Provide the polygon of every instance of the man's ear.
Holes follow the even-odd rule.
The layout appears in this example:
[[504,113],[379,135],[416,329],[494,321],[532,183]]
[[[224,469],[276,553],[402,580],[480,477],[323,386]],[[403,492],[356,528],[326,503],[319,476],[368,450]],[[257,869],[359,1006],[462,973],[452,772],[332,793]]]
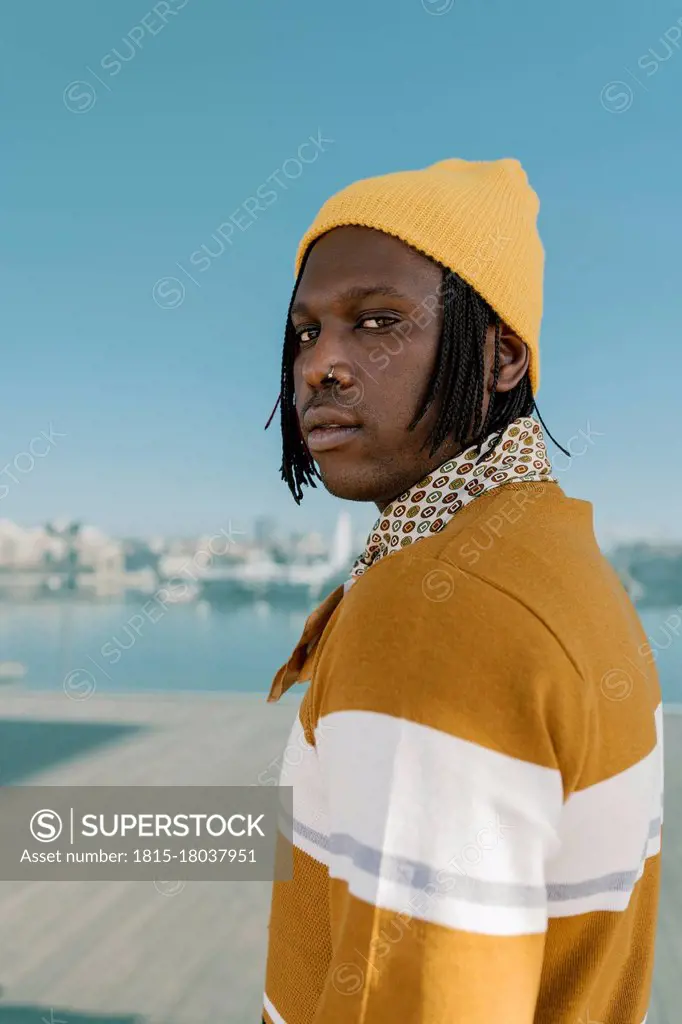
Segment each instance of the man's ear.
[[521,340],[518,336],[513,329],[503,322],[500,322],[500,334],[501,340],[510,338],[519,341]]
[[502,322],[500,333],[499,362],[499,375],[497,385],[497,390],[503,392],[511,390],[521,379],[527,371],[529,363],[529,352],[526,345],[508,325]]

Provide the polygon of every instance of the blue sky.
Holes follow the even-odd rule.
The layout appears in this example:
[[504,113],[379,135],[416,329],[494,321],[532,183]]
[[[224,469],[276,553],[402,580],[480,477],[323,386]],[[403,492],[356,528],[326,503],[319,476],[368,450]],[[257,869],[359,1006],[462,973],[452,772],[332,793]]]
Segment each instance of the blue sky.
[[[279,478],[279,436],[262,428],[277,396],[281,339],[296,243],[325,197],[357,177],[420,166],[451,156],[479,159],[517,156],[541,198],[540,228],[547,254],[540,410],[552,433],[565,444],[581,431],[593,433],[586,452],[558,474],[567,492],[593,501],[599,536],[678,536],[682,481],[676,429],[680,413],[679,288],[681,3],[577,0],[570,8],[533,1],[514,5],[502,0],[400,0],[235,4],[196,0],[90,2],[41,2],[5,11],[0,51],[3,144],[0,168],[0,322],[3,358],[0,382],[0,461],[7,470],[0,473],[0,516],[31,524],[59,515],[79,516],[116,534],[189,533],[248,524],[256,513],[274,516],[284,528],[329,530],[341,503],[321,491],[309,492],[299,510]],[[217,228],[269,179],[277,197],[251,220],[241,212],[230,244],[199,273],[190,260]],[[295,157],[302,143],[320,133],[326,141],[296,179]],[[375,513],[371,506],[350,506],[358,530],[370,525]],[[59,436],[41,458],[47,443],[33,440],[51,427]]]

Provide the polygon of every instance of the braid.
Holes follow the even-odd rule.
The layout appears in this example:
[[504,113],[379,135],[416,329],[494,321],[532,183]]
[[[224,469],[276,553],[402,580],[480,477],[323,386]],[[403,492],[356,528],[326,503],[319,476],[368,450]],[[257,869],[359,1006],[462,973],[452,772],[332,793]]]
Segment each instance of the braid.
[[[429,438],[432,456],[447,438],[461,439],[465,443],[474,444],[479,450],[487,437],[494,433],[498,434],[491,447],[481,458],[493,450],[509,424],[518,417],[530,415],[535,406],[528,373],[508,392],[500,393],[496,391],[500,371],[499,358],[502,325],[496,313],[474,289],[455,273],[443,267],[442,304],[443,323],[436,364],[421,407],[409,427],[413,430],[440,394],[443,398],[437,420]],[[482,417],[485,378],[484,355],[487,331],[490,326],[495,327],[495,343],[493,367],[493,385],[484,423]]]
[[[493,372],[493,379],[487,413],[485,422],[481,430],[482,437],[477,445],[479,456],[477,463],[486,458],[489,453],[495,449],[504,431],[504,427],[500,430],[486,453],[481,454],[482,440],[491,433],[490,428],[490,423],[497,394],[496,390],[499,377],[499,352],[501,336],[501,323],[498,318],[495,324]],[[482,374],[480,378],[482,384]]]
[[315,477],[321,479],[314,462],[303,440],[296,409],[293,366],[297,348],[297,337],[291,319],[291,309],[307,258],[306,254],[295,283],[287,315],[282,360],[280,397],[281,407],[282,461],[280,471],[281,477],[287,484],[297,504],[301,502],[303,495],[302,488],[305,484],[316,488]]

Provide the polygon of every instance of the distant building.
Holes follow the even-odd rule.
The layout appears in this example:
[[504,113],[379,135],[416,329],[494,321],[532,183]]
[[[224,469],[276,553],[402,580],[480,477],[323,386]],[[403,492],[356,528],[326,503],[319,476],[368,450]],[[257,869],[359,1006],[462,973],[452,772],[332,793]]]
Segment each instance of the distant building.
[[261,548],[268,548],[275,542],[277,525],[276,520],[271,517],[265,516],[258,516],[254,521],[253,533],[255,544]]
[[159,559],[164,549],[164,545],[154,541],[148,541],[141,539],[132,538],[122,541],[126,572],[137,572],[141,570],[150,568],[156,571]]
[[314,532],[294,538],[292,545],[294,558],[298,560],[309,561],[327,557],[329,548],[329,542],[319,533]]
[[88,589],[99,595],[120,592],[124,565],[123,546],[94,527],[82,527],[76,523],[55,523],[40,527],[24,528],[8,520],[0,520],[0,587],[4,590],[36,593],[69,590]]
[[77,573],[77,585],[79,589],[86,587],[91,588],[100,596],[120,592],[122,585],[125,568],[125,558],[121,542],[110,538],[96,527],[86,526],[79,530],[75,546]]
[[59,539],[49,536],[44,528],[38,527],[24,528],[7,519],[0,519],[0,569],[26,569],[39,568],[52,560],[57,562],[65,557],[65,546]]

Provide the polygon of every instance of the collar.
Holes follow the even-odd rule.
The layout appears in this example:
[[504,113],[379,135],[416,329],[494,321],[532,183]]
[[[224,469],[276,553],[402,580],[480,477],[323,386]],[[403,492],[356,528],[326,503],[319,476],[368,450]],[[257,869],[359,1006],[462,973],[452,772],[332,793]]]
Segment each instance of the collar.
[[426,536],[432,535],[446,526],[451,516],[480,495],[511,481],[545,481],[553,479],[541,426],[533,416],[515,419],[501,434],[497,432],[488,435],[479,448],[473,447],[444,463],[391,502],[376,521],[369,536],[364,550],[352,567],[351,579],[355,580],[380,559]]
[[377,520],[368,538],[364,551],[353,565],[349,579],[330,594],[307,619],[302,635],[291,656],[275,675],[267,701],[275,702],[295,683],[309,681],[317,643],[346,590],[377,561],[424,537],[432,535],[447,525],[452,515],[482,494],[510,482],[554,480],[540,424],[532,417],[522,417],[512,422],[503,433],[489,434],[479,449],[473,447],[441,465],[388,505]]

